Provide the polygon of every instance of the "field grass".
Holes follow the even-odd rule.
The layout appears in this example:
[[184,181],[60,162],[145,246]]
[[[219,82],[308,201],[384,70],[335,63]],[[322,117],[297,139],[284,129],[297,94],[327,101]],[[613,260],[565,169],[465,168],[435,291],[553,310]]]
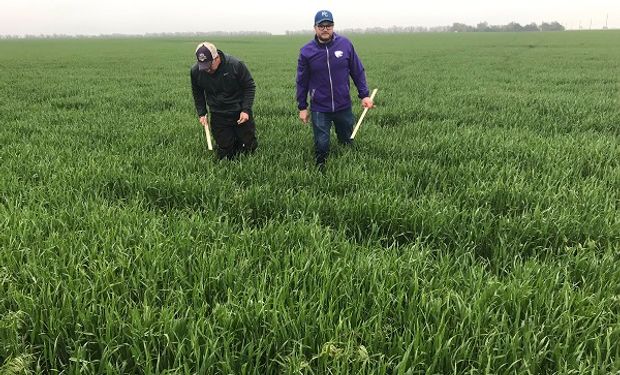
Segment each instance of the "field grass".
[[365,65],[370,86],[379,88],[375,109],[368,114],[352,151],[334,145],[325,175],[314,169],[311,130],[298,121],[294,98],[297,51],[311,36],[213,39],[218,47],[245,60],[258,84],[255,108],[260,147],[255,155],[218,163],[208,151],[193,108],[188,74],[197,40],[173,39],[0,41],[0,373],[289,374],[463,374],[620,373],[620,31],[605,32],[433,34],[377,36],[350,35]]

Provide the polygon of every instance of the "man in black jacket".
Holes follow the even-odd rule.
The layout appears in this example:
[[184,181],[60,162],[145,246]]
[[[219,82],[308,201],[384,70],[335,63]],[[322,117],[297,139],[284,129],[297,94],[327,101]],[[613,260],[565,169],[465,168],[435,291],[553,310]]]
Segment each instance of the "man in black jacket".
[[252,112],[252,107],[255,95],[255,83],[248,69],[242,61],[217,49],[212,43],[204,42],[198,45],[195,52],[197,61],[192,67],[190,72],[192,91],[196,109],[200,123],[204,126],[208,126],[207,113],[207,105],[211,114],[210,126],[217,145],[218,157],[232,159],[241,152],[253,152],[257,147],[256,128]]

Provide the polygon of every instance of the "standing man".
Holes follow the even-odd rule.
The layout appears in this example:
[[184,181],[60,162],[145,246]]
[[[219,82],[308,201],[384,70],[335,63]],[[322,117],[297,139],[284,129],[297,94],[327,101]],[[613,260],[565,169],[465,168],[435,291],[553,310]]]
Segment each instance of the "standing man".
[[[350,93],[350,85],[349,76],[353,80],[364,108],[373,108],[373,102],[370,98],[363,65],[357,55],[351,42],[346,38],[334,33],[334,20],[331,12],[327,10],[322,10],[316,13],[314,21],[315,38],[301,48],[297,68],[297,102],[301,121],[306,124],[311,117],[314,136],[316,163],[320,170],[324,170],[329,150],[331,122],[334,123],[339,144],[352,145],[351,135],[354,123]],[[311,101],[309,114],[307,98],[309,93]]]
[[192,66],[190,72],[192,92],[199,121],[203,126],[210,126],[207,117],[207,104],[211,114],[210,125],[217,147],[218,159],[232,159],[242,152],[253,152],[257,147],[256,128],[252,113],[252,107],[255,95],[255,83],[248,69],[242,61],[217,49],[212,43],[204,42],[198,45],[195,52],[197,63]]

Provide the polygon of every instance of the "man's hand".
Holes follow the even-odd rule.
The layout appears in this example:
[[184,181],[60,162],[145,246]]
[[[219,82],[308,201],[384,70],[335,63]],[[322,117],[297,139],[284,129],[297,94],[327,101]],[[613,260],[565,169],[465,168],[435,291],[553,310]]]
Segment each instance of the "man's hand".
[[309,113],[307,109],[303,109],[305,110],[300,110],[299,115],[300,120],[305,124],[308,123],[309,117]]
[[200,122],[202,126],[208,126],[208,123],[207,116],[203,116],[199,117],[199,122]]
[[248,121],[249,119],[249,114],[245,112],[241,112],[238,121],[237,119],[237,124],[242,124]]
[[365,108],[374,108],[374,104],[373,100],[369,97],[366,97],[362,99],[362,107]]

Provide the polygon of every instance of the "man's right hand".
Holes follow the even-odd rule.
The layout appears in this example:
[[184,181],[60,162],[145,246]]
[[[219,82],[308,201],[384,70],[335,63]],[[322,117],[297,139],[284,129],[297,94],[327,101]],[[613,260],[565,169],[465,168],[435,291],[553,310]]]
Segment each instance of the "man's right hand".
[[305,110],[300,110],[299,115],[299,117],[304,124],[308,123],[309,117],[309,113],[307,109],[303,109]]
[[201,116],[200,118],[199,116],[199,121],[202,125],[203,126],[208,126],[208,123],[207,116]]

